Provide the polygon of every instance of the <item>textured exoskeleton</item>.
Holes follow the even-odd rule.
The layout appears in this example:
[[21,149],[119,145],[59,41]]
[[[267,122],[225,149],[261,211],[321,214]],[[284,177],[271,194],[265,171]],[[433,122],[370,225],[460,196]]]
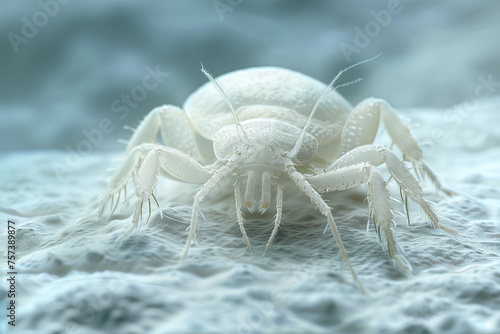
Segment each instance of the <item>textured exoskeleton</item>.
[[[153,110],[146,116],[129,141],[125,159],[109,182],[109,189],[103,197],[99,215],[103,215],[107,202],[115,200],[125,188],[130,178],[134,178],[137,201],[132,226],[128,233],[137,227],[141,217],[143,204],[148,201],[151,214],[150,198],[154,197],[158,176],[162,174],[178,180],[203,185],[195,195],[190,230],[183,257],[186,257],[195,233],[200,202],[225,178],[235,177],[234,189],[236,215],[246,246],[251,250],[244,226],[243,209],[264,212],[275,196],[276,212],[273,230],[266,247],[267,252],[281,224],[283,205],[283,179],[288,178],[307,196],[326,218],[343,258],[347,263],[356,281],[362,287],[347,257],[330,208],[319,193],[349,189],[363,183],[368,185],[367,195],[370,215],[378,233],[382,230],[386,236],[389,254],[402,269],[410,271],[409,265],[399,252],[390,226],[393,221],[393,210],[390,193],[386,187],[386,182],[376,167],[384,163],[399,186],[405,202],[410,198],[421,206],[435,227],[451,232],[452,230],[440,224],[434,211],[425,199],[420,185],[402,160],[409,161],[419,170],[425,173],[442,189],[437,179],[422,159],[422,151],[413,136],[388,103],[380,99],[368,98],[353,108],[334,88],[334,83],[341,73],[328,85],[303,74],[282,68],[264,67],[235,71],[214,79],[202,68],[210,82],[202,86],[187,99],[182,109],[171,105],[164,105]],[[404,155],[401,161],[389,148],[373,142],[381,121],[394,143]],[[156,143],[159,130],[163,141],[163,145]],[[209,142],[212,147],[201,144]]]

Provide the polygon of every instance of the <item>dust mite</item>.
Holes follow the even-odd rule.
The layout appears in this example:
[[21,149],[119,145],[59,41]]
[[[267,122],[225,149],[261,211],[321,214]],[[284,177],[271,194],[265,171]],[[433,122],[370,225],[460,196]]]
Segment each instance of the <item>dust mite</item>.
[[[201,66],[209,81],[187,98],[182,109],[171,105],[165,105],[154,109],[146,116],[129,141],[122,164],[108,181],[109,189],[102,196],[98,215],[103,216],[109,203],[108,215],[113,213],[129,180],[133,178],[137,200],[132,225],[127,235],[137,228],[142,218],[142,207],[147,201],[151,215],[151,197],[157,202],[154,193],[160,175],[186,182],[202,184],[194,199],[189,233],[182,259],[186,258],[191,242],[195,236],[200,203],[224,178],[235,177],[234,189],[236,216],[245,244],[251,249],[245,230],[242,210],[266,212],[274,195],[276,206],[274,227],[265,249],[266,253],[280,227],[284,199],[282,180],[288,178],[304,193],[326,218],[340,252],[358,285],[363,288],[348,258],[330,208],[319,193],[345,190],[366,182],[370,217],[379,236],[381,231],[385,232],[389,255],[397,265],[408,273],[412,267],[399,251],[391,227],[393,216],[392,197],[381,174],[376,167],[385,163],[392,177],[399,186],[402,200],[407,206],[408,197],[419,204],[435,227],[451,233],[456,232],[438,222],[438,218],[428,201],[423,198],[423,189],[403,161],[413,164],[416,171],[429,177],[439,190],[446,191],[423,159],[422,152],[417,142],[389,104],[382,99],[368,98],[353,108],[335,89],[355,82],[334,86],[343,72],[370,59],[345,68],[327,85],[306,75],[286,69],[274,67],[251,68],[232,72],[215,79]],[[373,143],[381,120],[390,137],[402,153],[402,160],[388,147]],[[201,152],[196,139],[197,134],[212,143],[211,158]],[[159,131],[163,140],[163,146],[156,142]]]

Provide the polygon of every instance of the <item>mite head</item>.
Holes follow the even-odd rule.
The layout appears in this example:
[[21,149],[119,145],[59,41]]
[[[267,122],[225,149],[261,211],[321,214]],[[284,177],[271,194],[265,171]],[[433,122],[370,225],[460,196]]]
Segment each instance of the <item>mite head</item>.
[[310,162],[316,155],[318,148],[318,143],[315,137],[310,134],[306,134],[300,148],[294,156],[289,153],[293,149],[300,134],[301,129],[284,121],[272,119],[256,118],[241,122],[244,138],[240,135],[237,129],[234,125],[228,125],[224,127],[216,133],[213,139],[215,156],[221,161],[227,161],[231,156],[238,155],[237,159],[241,167],[248,168],[262,167],[263,168],[269,167],[283,170],[283,166],[291,160],[294,164],[300,165]]

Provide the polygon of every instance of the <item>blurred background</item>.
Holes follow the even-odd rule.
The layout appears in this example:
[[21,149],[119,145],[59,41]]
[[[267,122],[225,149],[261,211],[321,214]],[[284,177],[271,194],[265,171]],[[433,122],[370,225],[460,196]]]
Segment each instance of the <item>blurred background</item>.
[[77,150],[80,143],[87,138],[93,143],[92,150],[107,150],[124,148],[117,140],[131,136],[122,126],[135,127],[149,110],[161,104],[181,105],[187,96],[206,81],[200,70],[200,61],[216,76],[237,69],[256,66],[279,66],[299,71],[327,82],[341,69],[355,62],[381,54],[376,60],[360,66],[345,74],[342,80],[348,81],[361,76],[363,81],[340,91],[353,105],[370,96],[384,98],[397,108],[433,107],[451,108],[477,95],[477,87],[482,86],[481,92],[497,96],[500,91],[500,1],[413,1],[407,0],[309,1],[287,0],[276,1],[258,0],[172,1],[90,0],[85,1],[55,0],[36,1],[2,1],[0,5],[0,150],[29,150],[42,149]]

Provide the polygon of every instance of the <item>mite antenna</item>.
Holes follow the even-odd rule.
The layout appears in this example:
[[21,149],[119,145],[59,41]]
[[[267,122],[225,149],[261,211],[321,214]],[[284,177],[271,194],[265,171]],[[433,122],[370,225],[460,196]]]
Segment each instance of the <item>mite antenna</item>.
[[313,108],[309,116],[307,121],[300,134],[295,145],[291,151],[289,156],[294,157],[298,153],[301,147],[307,130],[310,125],[315,114],[320,104],[329,93],[334,90],[338,88],[347,86],[358,82],[362,80],[362,77],[349,82],[335,86],[336,82],[343,73],[350,69],[354,67],[373,60],[381,55],[379,54],[374,57],[358,62],[343,69],[337,74],[325,89],[318,99]]
[[248,142],[248,137],[240,123],[238,119],[235,111],[226,93],[220,85],[215,79],[204,67],[202,63],[203,62],[200,62],[201,66],[201,71],[207,78],[210,82],[222,96],[224,100],[231,110],[233,115],[238,135],[240,139],[241,140],[245,139],[246,142]]

